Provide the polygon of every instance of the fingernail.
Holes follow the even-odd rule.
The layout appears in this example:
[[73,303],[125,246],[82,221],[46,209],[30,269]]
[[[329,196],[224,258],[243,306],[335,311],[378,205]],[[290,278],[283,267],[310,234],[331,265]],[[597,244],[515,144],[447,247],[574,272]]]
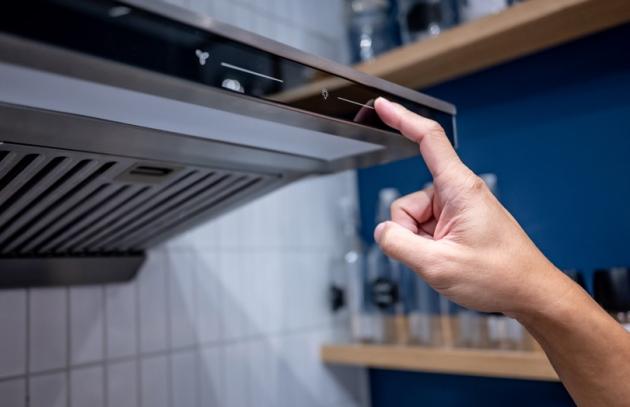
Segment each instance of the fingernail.
[[375,102],[375,106],[377,104],[383,104],[389,107],[392,105],[392,102],[387,99],[384,97],[381,96],[377,98]]
[[387,222],[382,222],[377,225],[374,231],[374,238],[377,243],[380,239],[380,237],[385,227],[386,223]]

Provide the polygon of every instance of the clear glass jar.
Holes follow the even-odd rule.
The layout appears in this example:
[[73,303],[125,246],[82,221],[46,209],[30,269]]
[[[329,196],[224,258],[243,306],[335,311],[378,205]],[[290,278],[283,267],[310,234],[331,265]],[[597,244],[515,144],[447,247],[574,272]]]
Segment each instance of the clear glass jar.
[[408,43],[436,36],[446,29],[452,26],[456,23],[456,6],[452,0],[398,0],[398,19],[401,30],[401,35],[403,43]]
[[385,0],[347,0],[347,10],[350,44],[352,59],[353,63],[368,61],[380,54],[396,47],[400,45],[398,30],[395,19],[392,16],[392,11],[389,1]]
[[409,322],[410,338],[412,343],[422,346],[437,346],[441,345],[441,326],[440,303],[439,294],[434,290],[423,280],[414,274],[415,280],[413,284],[414,290],[414,300],[409,309]]

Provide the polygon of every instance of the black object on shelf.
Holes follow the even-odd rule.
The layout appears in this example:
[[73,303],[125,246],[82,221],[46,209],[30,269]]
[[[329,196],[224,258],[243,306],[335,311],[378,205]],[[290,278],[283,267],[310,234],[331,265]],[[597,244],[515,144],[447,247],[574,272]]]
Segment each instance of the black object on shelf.
[[613,268],[596,270],[594,274],[594,298],[603,308],[610,312],[625,312],[630,311],[630,268],[624,267],[615,267]]
[[329,301],[330,309],[334,312],[339,311],[346,306],[345,290],[337,285],[331,284],[329,288]]

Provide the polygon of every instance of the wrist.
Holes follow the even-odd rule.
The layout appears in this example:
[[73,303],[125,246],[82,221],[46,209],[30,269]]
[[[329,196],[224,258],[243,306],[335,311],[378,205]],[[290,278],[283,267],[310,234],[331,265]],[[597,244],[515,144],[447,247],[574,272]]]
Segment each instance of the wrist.
[[545,259],[545,264],[538,267],[536,272],[529,271],[528,275],[536,281],[525,283],[528,286],[523,299],[520,303],[520,306],[511,312],[511,316],[526,326],[530,326],[538,322],[543,321],[559,320],[566,317],[567,313],[571,313],[577,303],[583,302],[586,293],[568,277]]

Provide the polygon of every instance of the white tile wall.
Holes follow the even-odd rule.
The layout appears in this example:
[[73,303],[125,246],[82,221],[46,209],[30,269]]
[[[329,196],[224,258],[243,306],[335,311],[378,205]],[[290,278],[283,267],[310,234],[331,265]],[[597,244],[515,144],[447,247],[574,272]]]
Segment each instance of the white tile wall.
[[125,361],[107,364],[107,387],[106,391],[107,397],[107,407],[138,407],[139,398],[138,364],[135,359]]
[[141,379],[141,407],[167,407],[171,405],[170,400],[170,392],[168,366],[168,355],[160,355],[158,356],[148,357],[142,360],[140,373]]
[[30,312],[29,321],[29,368],[30,372],[46,371],[65,367],[68,359],[68,319],[67,288],[53,288],[51,289],[31,289],[29,295]]
[[0,406],[4,406],[19,407],[26,406],[26,388],[25,384],[26,380],[23,378],[18,379],[14,379],[0,382]]
[[72,370],[70,374],[70,405],[73,407],[105,407],[104,368],[101,364],[96,366],[83,367]]
[[103,287],[72,287],[70,291],[70,360],[72,365],[78,365],[102,360],[104,356],[104,291]]
[[179,407],[197,407],[199,395],[198,364],[197,358],[198,354],[194,349],[185,351],[177,352],[170,355],[171,373],[171,379],[172,396],[171,405]]
[[137,316],[137,307],[135,291],[136,288],[134,283],[118,284],[106,287],[105,296],[106,328],[106,355],[108,359],[112,359],[136,355],[138,348],[138,340],[136,326]]
[[68,402],[67,389],[67,372],[59,372],[32,376],[29,379],[29,402],[31,407],[66,407]]
[[[338,199],[342,196],[356,197],[354,174],[347,173],[329,177],[308,179],[261,198],[152,250],[136,282],[106,286],[0,291],[0,406],[26,406],[27,392],[31,407],[209,407],[321,406],[344,407],[364,405],[364,371],[332,368],[319,363],[319,346],[335,337],[339,321],[331,316],[325,303],[329,263],[340,243],[335,214]],[[322,56],[343,61],[345,57],[342,18],[343,0],[175,0],[171,1]]]
[[27,336],[26,326],[27,324],[26,312],[27,308],[27,301],[25,292],[17,290],[9,290],[4,292],[0,292],[0,310],[7,310],[0,313],[0,346],[0,377],[14,376],[24,374],[26,369],[26,358]]

